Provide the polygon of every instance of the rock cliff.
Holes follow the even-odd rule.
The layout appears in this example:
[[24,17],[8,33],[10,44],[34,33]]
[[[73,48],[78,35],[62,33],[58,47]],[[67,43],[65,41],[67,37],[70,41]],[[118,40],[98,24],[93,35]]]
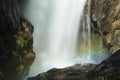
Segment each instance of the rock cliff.
[[120,0],[91,0],[91,16],[90,14],[92,25],[92,30],[97,36],[98,34],[100,38],[101,37],[103,41],[103,43],[108,49],[111,54],[113,53],[120,48],[120,38],[119,40],[120,36]]
[[34,60],[35,56],[35,55],[32,49],[33,39],[32,34],[34,29],[30,22],[23,18],[20,13],[19,11],[20,7],[19,8],[18,4],[16,0],[0,0],[0,80],[22,80],[28,73],[31,65]]

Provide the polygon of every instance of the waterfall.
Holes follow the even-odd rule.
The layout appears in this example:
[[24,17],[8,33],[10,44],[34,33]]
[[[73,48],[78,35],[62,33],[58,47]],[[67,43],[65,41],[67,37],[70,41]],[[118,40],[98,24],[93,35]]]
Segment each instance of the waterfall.
[[83,14],[82,13],[81,24],[80,22],[81,25],[79,29],[80,31],[78,32],[80,32],[79,36],[80,40],[79,42],[80,46],[79,48],[80,50],[80,54],[77,58],[77,62],[80,63],[92,63],[91,56],[92,52],[91,51],[92,46],[91,43],[91,28],[90,24],[91,26],[90,19],[90,12],[91,8],[90,10],[91,6],[91,0],[88,0],[87,4],[86,5],[87,7],[86,12],[88,13],[85,13],[85,10]]
[[[36,57],[35,62],[34,62],[30,72],[30,75],[35,75],[43,71],[45,71],[51,68],[62,68],[71,65],[75,64],[75,62],[74,58],[76,55],[76,46],[80,23],[80,19],[81,15],[82,15],[86,0],[30,0],[27,6],[26,5],[25,15],[31,22],[34,26],[35,29],[34,34],[34,50],[36,54]],[[90,31],[89,32],[90,34]]]
[[[29,0],[28,5],[27,3],[25,11],[25,16],[29,19],[34,26],[34,35],[33,33],[34,41],[34,45],[33,45],[35,53],[36,53],[36,58],[31,68],[31,70],[29,76],[33,76],[36,75],[41,72],[47,71],[48,69],[55,68],[61,68],[72,65],[78,63],[93,63],[102,61],[106,57],[105,53],[106,53],[103,47],[102,39],[99,38],[98,42],[92,40],[94,36],[96,38],[97,35],[92,35],[91,28],[90,16],[91,0],[88,0],[87,4],[86,5],[85,4],[87,0]],[[83,12],[85,5],[86,7],[87,5],[87,9],[84,11]],[[78,49],[79,47],[79,51]]]

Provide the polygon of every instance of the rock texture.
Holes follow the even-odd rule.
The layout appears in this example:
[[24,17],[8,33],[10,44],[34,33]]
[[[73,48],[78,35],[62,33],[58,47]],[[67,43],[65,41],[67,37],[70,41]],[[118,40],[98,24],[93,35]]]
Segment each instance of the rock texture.
[[98,65],[92,64],[80,65],[82,64],[74,65],[74,66],[61,69],[55,69],[55,68],[48,71],[44,73],[42,73],[34,77],[29,78],[28,80],[120,80],[120,74],[119,76],[120,72],[120,50],[119,50],[116,52],[111,56],[110,57],[99,64]]
[[90,14],[91,18],[92,26],[92,31],[97,35],[99,35],[98,39],[100,37],[101,37],[103,41],[103,43],[108,49],[111,54],[113,53],[120,48],[120,38],[119,40],[120,36],[120,0],[91,0],[91,16]]
[[74,66],[61,69],[57,69],[55,68],[50,70],[45,73],[42,73],[34,77],[27,79],[30,80],[88,80],[88,72],[92,70],[95,66],[94,64],[88,64],[84,65],[78,64],[79,65],[74,65]]
[[20,9],[17,3],[17,0],[0,0],[0,80],[22,80],[28,73],[31,65],[34,60],[35,56],[35,55],[32,49],[33,39],[32,35],[33,31],[33,27],[30,22],[29,22],[25,19],[21,17],[19,10]]
[[94,74],[98,74],[94,76],[96,76],[95,80],[101,79],[105,80],[103,79],[110,80],[120,80],[120,50],[117,51],[107,59],[98,65],[96,67],[94,71]]

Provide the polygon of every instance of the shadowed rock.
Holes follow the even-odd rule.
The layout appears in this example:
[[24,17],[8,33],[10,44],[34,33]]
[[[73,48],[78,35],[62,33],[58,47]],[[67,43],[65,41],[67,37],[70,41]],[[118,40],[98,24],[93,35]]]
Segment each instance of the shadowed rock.
[[30,67],[34,60],[35,56],[35,55],[32,49],[33,49],[32,44],[33,46],[33,39],[32,35],[33,31],[33,27],[26,19],[22,18],[19,12],[19,9],[17,5],[17,0],[0,0],[0,80],[23,80],[26,75],[28,74]]
[[28,78],[28,80],[119,80],[120,78],[120,50],[119,50],[116,52],[111,56],[110,57],[99,64],[98,65],[92,64],[87,64],[83,65],[79,64],[69,67],[61,69],[57,69],[55,68],[48,71],[44,73],[42,73],[34,77]]
[[75,65],[74,66],[61,69],[57,69],[55,68],[50,70],[45,73],[40,74],[34,77],[27,79],[30,80],[88,80],[88,76],[87,78],[88,74],[88,72],[92,70],[95,66],[94,64],[88,64],[84,65],[79,64]]

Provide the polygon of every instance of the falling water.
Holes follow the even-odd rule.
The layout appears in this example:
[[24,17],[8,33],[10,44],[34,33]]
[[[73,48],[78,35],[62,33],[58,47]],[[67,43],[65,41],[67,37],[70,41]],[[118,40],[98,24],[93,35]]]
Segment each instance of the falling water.
[[81,15],[83,15],[81,21],[81,25],[79,31],[80,29],[80,35],[79,33],[80,42],[79,40],[80,44],[79,42],[80,46],[80,54],[77,58],[78,61],[76,62],[81,63],[92,63],[91,58],[91,53],[92,55],[91,48],[92,48],[91,45],[91,28],[90,23],[91,25],[90,20],[90,12],[91,8],[90,10],[91,6],[91,0],[88,0],[87,5],[86,3],[87,8],[86,12],[88,13],[83,12],[85,13]]
[[[38,73],[46,71],[51,68],[61,68],[72,65],[78,63],[95,63],[93,62],[97,59],[97,61],[103,60],[103,57],[101,57],[101,53],[104,54],[102,46],[101,46],[97,48],[95,47],[93,51],[92,46],[92,42],[91,38],[92,38],[91,32],[90,19],[90,10],[91,0],[88,0],[87,8],[87,13],[83,12],[86,1],[87,0],[29,0],[29,2],[25,10],[25,15],[31,22],[34,26],[34,36],[33,34],[34,40],[34,50],[36,54],[36,58],[31,68],[30,75],[28,76],[33,76],[38,74]],[[77,51],[78,45],[79,44],[80,45],[79,50],[80,51]],[[100,55],[96,57],[96,54]],[[98,59],[99,56],[100,59]],[[79,43],[78,41],[79,39]],[[96,52],[95,50],[96,48]],[[95,56],[94,54],[95,52]]]
[[[108,53],[107,50],[103,44],[103,39],[102,39],[103,37],[101,35],[99,36],[93,33],[91,29],[91,24],[90,15],[91,11],[90,13],[91,7],[91,0],[87,0],[87,5],[86,3],[85,8],[81,18],[81,21],[79,29],[79,33],[78,38],[79,36],[78,41],[78,45],[77,56],[75,56],[76,62],[79,63],[85,64],[86,63],[92,63],[97,64],[101,62],[103,60],[107,58],[105,57],[109,56],[105,53]],[[102,27],[100,26],[99,26],[100,28]]]
[[[35,75],[39,73],[40,71],[42,72],[54,67],[60,68],[65,67],[70,65],[75,64],[74,58],[76,51],[76,45],[79,28],[79,26],[80,18],[84,8],[86,0],[30,0],[30,1],[26,8],[25,13],[28,19],[31,21],[35,28],[34,35],[34,50],[36,53],[36,59],[33,65],[31,70],[30,75]],[[90,33],[90,31],[87,32]]]

